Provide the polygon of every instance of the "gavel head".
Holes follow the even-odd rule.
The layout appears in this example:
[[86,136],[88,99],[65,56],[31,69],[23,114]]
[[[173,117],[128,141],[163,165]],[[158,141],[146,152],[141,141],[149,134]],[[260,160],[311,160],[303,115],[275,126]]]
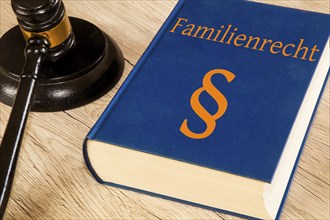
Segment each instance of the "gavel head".
[[49,54],[48,59],[54,61],[58,60],[68,52],[75,44],[75,37],[72,31],[71,25],[65,10],[65,8],[61,0],[12,0],[11,4],[14,12],[15,12],[21,31],[25,40],[27,40],[31,37],[37,36],[46,38],[50,44]]
[[123,72],[124,66],[124,60],[122,52],[114,40],[95,25],[83,19],[67,16],[62,0],[12,0],[11,4],[19,25],[12,28],[5,33],[0,39],[0,101],[10,106],[14,101],[20,79],[22,68],[25,62],[24,51],[26,47],[26,41],[32,37],[42,37],[48,41],[49,47],[47,59],[43,62],[39,76],[38,81],[31,108],[32,111],[61,111],[81,106],[93,101],[108,92],[117,83]]

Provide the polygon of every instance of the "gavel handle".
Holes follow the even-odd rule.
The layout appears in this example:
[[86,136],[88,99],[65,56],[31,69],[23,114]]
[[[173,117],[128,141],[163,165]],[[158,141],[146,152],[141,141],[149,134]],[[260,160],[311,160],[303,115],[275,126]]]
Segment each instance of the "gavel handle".
[[21,75],[16,97],[0,147],[0,214],[0,219],[2,219],[9,199],[12,185],[14,178],[16,166],[23,137],[24,131],[31,105],[35,89],[41,66],[48,54],[49,43],[46,39],[38,37],[39,38],[30,38],[25,49],[25,62],[22,73]]

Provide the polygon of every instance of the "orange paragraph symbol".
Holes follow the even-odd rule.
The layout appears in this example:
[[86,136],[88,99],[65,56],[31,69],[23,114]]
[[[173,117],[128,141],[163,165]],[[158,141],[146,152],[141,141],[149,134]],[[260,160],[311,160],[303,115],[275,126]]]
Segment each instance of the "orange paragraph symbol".
[[[205,122],[206,126],[206,130],[202,133],[196,133],[191,131],[188,127],[188,121],[186,118],[183,122],[179,130],[185,135],[190,138],[197,139],[202,139],[206,138],[211,135],[216,127],[216,121],[223,116],[227,109],[228,103],[226,98],[213,84],[211,80],[212,76],[218,74],[223,75],[230,84],[236,76],[231,72],[223,69],[215,69],[208,72],[204,77],[202,82],[203,86],[195,91],[192,95],[190,100],[190,104],[195,113]],[[199,101],[199,96],[205,91],[215,100],[218,105],[218,109],[216,113],[212,115],[203,107]]]

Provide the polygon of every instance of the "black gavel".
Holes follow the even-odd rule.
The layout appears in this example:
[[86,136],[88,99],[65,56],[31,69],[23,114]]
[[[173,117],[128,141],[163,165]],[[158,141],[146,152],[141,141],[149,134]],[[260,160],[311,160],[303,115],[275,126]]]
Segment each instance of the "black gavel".
[[8,105],[13,106],[0,147],[0,219],[2,219],[9,199],[17,162],[29,111],[61,111],[81,106],[93,101],[108,92],[118,81],[123,71],[124,65],[123,56],[119,48],[113,40],[94,25],[86,21],[76,18],[68,18],[62,0],[40,0],[36,1],[12,0],[12,7],[16,15],[19,25],[6,32],[0,39],[0,101]]

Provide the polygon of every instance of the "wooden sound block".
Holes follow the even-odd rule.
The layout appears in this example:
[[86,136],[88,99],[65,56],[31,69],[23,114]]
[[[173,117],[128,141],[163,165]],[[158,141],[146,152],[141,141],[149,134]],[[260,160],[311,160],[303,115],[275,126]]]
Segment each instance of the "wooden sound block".
[[[31,109],[33,111],[45,112],[60,111],[75,108],[90,103],[105,94],[116,85],[122,74],[124,67],[124,59],[121,51],[112,38],[107,35],[94,25],[84,20],[70,17],[70,21],[76,38],[76,43],[75,47],[59,60],[55,61],[48,60],[44,62],[34,97],[33,103]],[[18,26],[16,26],[3,35],[0,41],[0,101],[7,105],[12,106],[16,95],[20,75],[25,61],[24,54],[25,42]]]

